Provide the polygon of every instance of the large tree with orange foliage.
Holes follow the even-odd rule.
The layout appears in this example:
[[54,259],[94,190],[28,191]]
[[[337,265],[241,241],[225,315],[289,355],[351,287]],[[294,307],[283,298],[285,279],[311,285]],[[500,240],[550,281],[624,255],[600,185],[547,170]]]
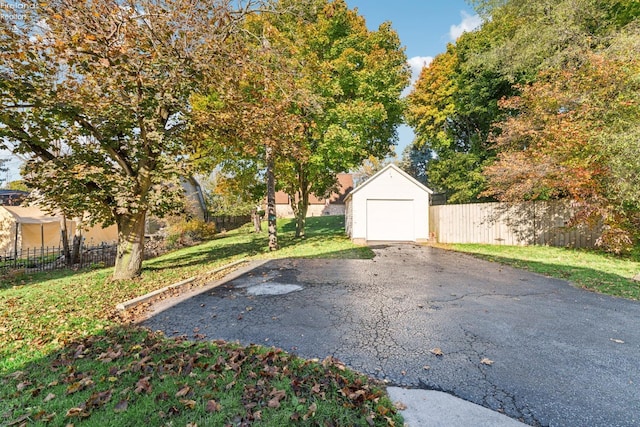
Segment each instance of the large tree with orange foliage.
[[600,222],[604,227],[599,243],[610,250],[619,251],[630,246],[637,237],[637,231],[640,224],[640,162],[639,158],[640,116],[640,61],[634,53],[640,48],[638,34],[634,31],[619,36],[615,47],[599,53],[586,54],[582,63],[567,69],[542,72],[534,83],[523,86],[521,95],[503,100],[501,107],[516,112],[500,125],[501,132],[494,139],[498,153],[498,161],[484,170],[491,188],[485,193],[504,201],[566,199],[574,200],[580,208],[574,218],[574,222]]
[[233,63],[236,51],[230,42],[252,1],[240,2],[246,7],[236,11],[231,0],[54,0],[45,2],[30,2],[20,19],[12,21],[9,15],[0,17],[0,147],[7,146],[15,152],[30,156],[26,168],[29,184],[40,191],[46,200],[69,215],[90,214],[93,221],[117,225],[119,239],[113,279],[127,279],[140,274],[143,256],[146,213],[162,214],[176,207],[177,196],[180,192],[179,176],[188,172],[186,166],[190,150],[186,136],[191,130],[191,95],[200,89],[203,75],[223,77],[228,64]]

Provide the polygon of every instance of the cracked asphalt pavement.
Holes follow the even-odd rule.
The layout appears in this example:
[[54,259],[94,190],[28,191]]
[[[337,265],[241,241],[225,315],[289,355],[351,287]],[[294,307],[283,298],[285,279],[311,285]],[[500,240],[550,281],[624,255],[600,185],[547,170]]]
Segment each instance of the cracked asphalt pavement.
[[[373,248],[377,256],[371,260],[318,259],[289,259],[272,261],[224,285],[173,305],[142,323],[149,328],[164,331],[168,336],[186,335],[192,338],[219,339],[276,346],[308,358],[324,358],[330,354],[357,370],[399,386],[444,391],[535,426],[640,426],[640,303],[591,293],[571,286],[567,282],[484,261],[462,254],[414,245],[383,245]],[[484,357],[494,362],[489,365],[480,362]],[[430,352],[439,347],[442,357]]]

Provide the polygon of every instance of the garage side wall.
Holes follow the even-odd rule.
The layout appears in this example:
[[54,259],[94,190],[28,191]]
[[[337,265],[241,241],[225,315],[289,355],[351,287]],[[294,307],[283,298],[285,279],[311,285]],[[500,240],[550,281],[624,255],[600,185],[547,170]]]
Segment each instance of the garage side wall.
[[15,222],[15,218],[7,211],[4,208],[0,207],[0,256],[2,256],[14,249],[15,244],[16,233],[19,239],[20,234],[16,232],[16,227],[20,226]]
[[351,238],[353,238],[353,201],[349,199],[345,201],[345,233]]
[[350,232],[353,240],[358,242],[367,241],[367,200],[414,200],[414,232],[416,241],[426,241],[429,237],[429,198],[427,193],[393,169],[390,169],[356,192],[352,193],[350,213],[352,219]]

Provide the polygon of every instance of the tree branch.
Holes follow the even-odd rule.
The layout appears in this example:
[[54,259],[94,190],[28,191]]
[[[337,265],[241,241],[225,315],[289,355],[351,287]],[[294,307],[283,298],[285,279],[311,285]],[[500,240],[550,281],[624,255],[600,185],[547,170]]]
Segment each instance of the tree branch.
[[84,128],[90,132],[99,143],[100,145],[109,155],[125,172],[128,176],[133,177],[135,176],[134,172],[123,153],[118,149],[114,149],[109,143],[109,141],[104,138],[98,129],[80,114],[75,114],[74,119]]

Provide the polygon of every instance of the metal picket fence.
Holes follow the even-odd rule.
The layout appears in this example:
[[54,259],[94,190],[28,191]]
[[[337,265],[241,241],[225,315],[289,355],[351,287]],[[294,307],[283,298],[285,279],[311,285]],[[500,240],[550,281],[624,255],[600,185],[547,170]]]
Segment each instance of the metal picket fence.
[[64,254],[64,250],[61,246],[55,247],[28,248],[24,250],[14,250],[0,255],[0,278],[12,271],[34,272],[59,270],[69,268],[107,267],[115,264],[117,245],[113,244],[102,244],[94,246],[81,246],[76,260],[72,263],[68,263]]

